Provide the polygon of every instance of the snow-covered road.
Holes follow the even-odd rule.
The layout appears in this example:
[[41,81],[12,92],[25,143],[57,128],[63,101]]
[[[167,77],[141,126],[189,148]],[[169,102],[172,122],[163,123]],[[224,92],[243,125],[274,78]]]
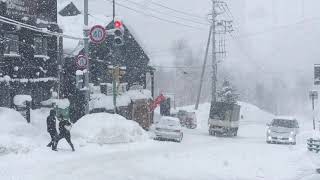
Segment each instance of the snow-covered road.
[[[205,119],[202,119],[202,128],[195,130],[185,130],[185,136],[182,143],[166,142],[149,140],[145,142],[139,142],[130,144],[108,145],[100,146],[92,143],[81,147],[77,141],[77,150],[74,154],[64,142],[59,152],[52,152],[44,146],[25,154],[12,154],[0,157],[0,170],[1,180],[59,180],[63,179],[68,180],[103,180],[107,179],[120,180],[187,180],[191,179],[204,180],[284,180],[319,180],[320,176],[315,173],[316,165],[320,159],[319,155],[308,152],[305,146],[305,140],[309,134],[305,129],[308,129],[309,124],[302,129],[296,146],[280,145],[271,145],[265,143],[265,122],[263,121],[254,121],[251,114],[244,117],[238,138],[226,138],[210,137],[205,126]],[[201,115],[202,112],[198,112],[198,118],[205,118],[205,115]]]

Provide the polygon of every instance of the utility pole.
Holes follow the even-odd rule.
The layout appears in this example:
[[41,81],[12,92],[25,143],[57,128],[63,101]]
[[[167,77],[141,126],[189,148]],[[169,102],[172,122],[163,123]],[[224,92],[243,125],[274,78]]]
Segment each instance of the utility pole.
[[87,59],[87,68],[85,72],[85,97],[86,101],[85,114],[89,114],[89,106],[90,96],[89,77],[90,71],[89,54],[89,33],[88,20],[89,16],[88,11],[88,0],[84,0],[84,50],[85,56]]
[[305,0],[301,0],[301,9],[302,13],[301,11],[302,20],[306,19],[305,18]]
[[[217,16],[220,14],[225,13],[226,9],[230,10],[229,9],[227,3],[226,3],[222,1],[212,0],[212,5],[211,22],[212,24],[209,32],[209,36],[207,46],[204,62],[201,75],[199,91],[198,92],[197,99],[195,107],[196,111],[198,109],[203,81],[204,74],[206,65],[209,47],[211,35],[212,37],[212,68],[213,74],[212,72],[211,87],[211,103],[215,103],[217,100],[216,94],[217,88],[217,54],[219,54],[219,59],[223,59],[226,56],[225,43],[224,35],[227,33],[231,33],[233,31],[232,26],[232,20],[217,20]],[[218,41],[218,49],[216,46],[216,35],[219,34]],[[224,10],[220,12],[215,10],[217,6],[220,10]]]
[[115,0],[113,0],[113,25],[115,21]]
[[204,62],[202,67],[202,71],[201,75],[200,84],[198,91],[197,99],[195,107],[195,110],[198,110],[200,99],[202,89],[204,74],[205,74],[205,70],[207,62],[208,53],[211,39],[212,32],[212,28],[214,27],[210,26],[209,35],[208,39],[205,53]]
[[216,102],[216,95],[217,77],[216,59],[216,36],[215,38],[216,32],[216,24],[215,26],[216,19],[216,15],[217,15],[215,10],[216,2],[217,4],[216,0],[212,0],[212,68],[213,72],[212,77],[212,81],[211,98],[211,102],[214,103]]
[[[62,46],[63,42],[63,38],[59,36],[57,36],[57,52],[58,68],[58,99],[62,98],[61,97],[62,92],[61,91],[61,87],[63,79],[62,75],[63,71],[63,64],[64,66],[63,57],[63,50]],[[63,32],[59,30],[59,33],[61,33]]]
[[312,109],[313,123],[313,130],[317,129],[316,128],[315,117],[315,110],[314,112],[315,108],[315,100],[319,99],[318,98],[318,92],[315,90],[313,90],[309,92],[309,96],[312,102]]

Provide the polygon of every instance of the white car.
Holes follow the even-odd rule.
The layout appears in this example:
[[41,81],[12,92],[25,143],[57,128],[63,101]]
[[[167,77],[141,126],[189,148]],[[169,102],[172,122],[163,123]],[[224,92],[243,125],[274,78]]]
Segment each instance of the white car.
[[173,140],[179,142],[181,142],[183,138],[182,125],[181,127],[180,120],[177,118],[164,116],[156,123],[154,128],[155,138],[157,140],[162,140],[160,139],[169,140]]
[[299,127],[298,122],[295,118],[285,117],[278,117],[274,119],[273,118],[272,122],[267,124],[268,128],[267,129],[267,137],[266,142],[269,143],[283,143],[296,145],[296,136],[298,133]]

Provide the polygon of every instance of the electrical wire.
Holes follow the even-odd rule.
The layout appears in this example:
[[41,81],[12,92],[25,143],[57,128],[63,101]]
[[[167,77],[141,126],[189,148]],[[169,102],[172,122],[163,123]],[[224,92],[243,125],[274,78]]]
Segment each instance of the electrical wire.
[[68,39],[79,40],[83,40],[83,38],[76,37],[68,35],[62,34],[64,33],[60,33],[49,31],[44,31],[40,28],[30,25],[17,21],[13,20],[9,18],[3,17],[5,16],[0,16],[0,22],[1,22],[13,25],[20,26],[27,29],[38,32],[45,34],[46,34],[59,37],[63,37]]
[[184,15],[189,16],[194,18],[195,17],[201,19],[205,18],[198,15],[190,13],[185,12],[180,10],[174,9],[159,3],[158,2],[150,1],[151,3],[160,7],[176,12]]
[[[179,21],[170,20],[160,17],[154,15],[149,13],[144,13],[146,12],[140,11],[138,10],[127,6],[117,2],[114,4],[116,4],[121,7],[125,8],[132,11],[145,16],[154,18],[164,22],[171,23],[177,25],[186,27],[198,30],[205,30],[207,29],[197,27],[195,26],[191,26],[183,23],[177,22]],[[110,3],[114,3],[110,0],[104,0]]]
[[[186,21],[188,21],[194,23],[203,25],[207,26],[210,25],[210,24],[194,20],[187,18],[182,17],[173,15],[169,15],[175,18],[180,19]],[[152,8],[148,7],[145,7],[145,8],[157,13],[162,14],[168,16],[169,16],[168,14],[162,11],[160,11],[157,9]],[[134,4],[138,6],[142,6],[142,4],[129,0],[124,0],[122,1],[126,1],[130,3]]]

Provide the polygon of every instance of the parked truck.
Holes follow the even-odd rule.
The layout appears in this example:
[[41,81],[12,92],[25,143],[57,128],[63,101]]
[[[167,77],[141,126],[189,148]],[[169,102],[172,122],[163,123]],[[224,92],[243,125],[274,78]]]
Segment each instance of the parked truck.
[[223,136],[221,135],[228,136],[237,136],[237,133],[239,128],[240,110],[240,106],[235,103],[218,102],[214,103],[211,103],[210,113],[208,122],[209,130],[209,134],[213,136]]

